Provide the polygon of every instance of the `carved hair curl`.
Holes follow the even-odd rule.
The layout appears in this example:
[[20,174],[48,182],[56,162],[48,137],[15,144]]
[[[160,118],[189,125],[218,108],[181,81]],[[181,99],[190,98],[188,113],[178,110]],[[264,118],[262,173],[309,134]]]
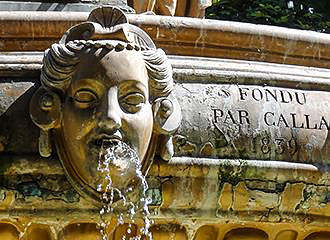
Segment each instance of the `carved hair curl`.
[[140,49],[145,63],[149,78],[149,86],[150,98],[152,101],[160,97],[166,97],[172,92],[174,85],[172,74],[172,68],[166,55],[162,49],[148,49],[140,48],[139,46],[130,44],[131,43],[117,42],[116,45],[111,44],[115,41],[94,41],[74,40],[76,41],[71,41],[66,44],[53,44],[50,48],[46,50],[43,60],[43,67],[42,67],[40,80],[43,87],[51,91],[54,91],[63,96],[71,83],[74,72],[75,74],[76,66],[79,62],[79,53],[83,50],[94,47],[95,48],[105,48],[110,51],[114,49],[118,51],[125,49],[139,51]]

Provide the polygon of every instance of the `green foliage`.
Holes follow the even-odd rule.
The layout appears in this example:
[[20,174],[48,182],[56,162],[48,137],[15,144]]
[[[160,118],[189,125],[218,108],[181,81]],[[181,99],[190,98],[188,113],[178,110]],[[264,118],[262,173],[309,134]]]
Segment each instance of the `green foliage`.
[[206,14],[206,18],[254,23],[259,24],[273,25],[299,29],[312,30],[320,32],[330,33],[330,0],[247,0],[214,0],[212,6],[207,9]]

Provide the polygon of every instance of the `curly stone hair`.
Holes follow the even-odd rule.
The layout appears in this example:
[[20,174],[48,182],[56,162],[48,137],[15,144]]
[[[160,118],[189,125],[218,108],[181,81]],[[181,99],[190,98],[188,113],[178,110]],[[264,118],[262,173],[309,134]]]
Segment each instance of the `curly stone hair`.
[[76,66],[79,62],[80,53],[90,48],[102,48],[109,51],[120,51],[125,49],[133,51],[141,51],[149,77],[149,89],[151,102],[158,98],[168,96],[172,91],[174,87],[174,82],[172,76],[172,68],[166,55],[162,49],[153,49],[140,46],[136,44],[126,43],[121,41],[111,40],[88,41],[82,40],[74,40],[65,44],[61,43],[56,43],[46,50],[44,56],[40,79],[42,84],[45,89],[56,92],[62,97],[71,83],[73,74],[75,73]]

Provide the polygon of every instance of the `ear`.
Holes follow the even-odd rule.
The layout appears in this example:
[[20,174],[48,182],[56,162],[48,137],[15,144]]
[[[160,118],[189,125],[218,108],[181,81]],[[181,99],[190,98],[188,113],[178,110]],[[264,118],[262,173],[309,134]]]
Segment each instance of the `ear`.
[[58,95],[54,93],[46,91],[44,88],[40,87],[34,94],[30,102],[30,116],[33,122],[40,128],[46,131],[55,128],[59,127],[61,120],[61,101]]
[[180,125],[181,121],[181,109],[179,104],[176,98],[171,94],[167,97],[161,98],[156,99],[154,102],[152,107],[153,109],[154,118],[154,122],[153,131],[159,134],[171,135],[177,130]]
[[39,143],[39,152],[42,157],[49,157],[52,151],[52,147],[49,130],[53,128],[59,127],[61,120],[61,102],[59,97],[55,93],[47,92],[44,88],[40,87],[34,94],[30,102],[30,116],[33,122],[40,128]]
[[153,131],[157,134],[161,136],[159,146],[160,146],[159,153],[163,160],[170,160],[174,153],[172,139],[173,134],[179,127],[182,119],[180,106],[176,98],[171,94],[168,97],[156,99],[156,100],[153,104],[154,123],[153,127]]

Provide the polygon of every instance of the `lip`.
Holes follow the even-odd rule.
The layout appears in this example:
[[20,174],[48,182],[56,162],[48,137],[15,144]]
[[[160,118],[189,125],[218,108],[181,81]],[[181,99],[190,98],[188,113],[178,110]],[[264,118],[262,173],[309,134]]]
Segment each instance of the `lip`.
[[122,140],[121,136],[113,135],[103,134],[99,134],[94,138],[92,139],[92,143],[98,147],[101,147],[105,145],[115,145],[121,142]]

